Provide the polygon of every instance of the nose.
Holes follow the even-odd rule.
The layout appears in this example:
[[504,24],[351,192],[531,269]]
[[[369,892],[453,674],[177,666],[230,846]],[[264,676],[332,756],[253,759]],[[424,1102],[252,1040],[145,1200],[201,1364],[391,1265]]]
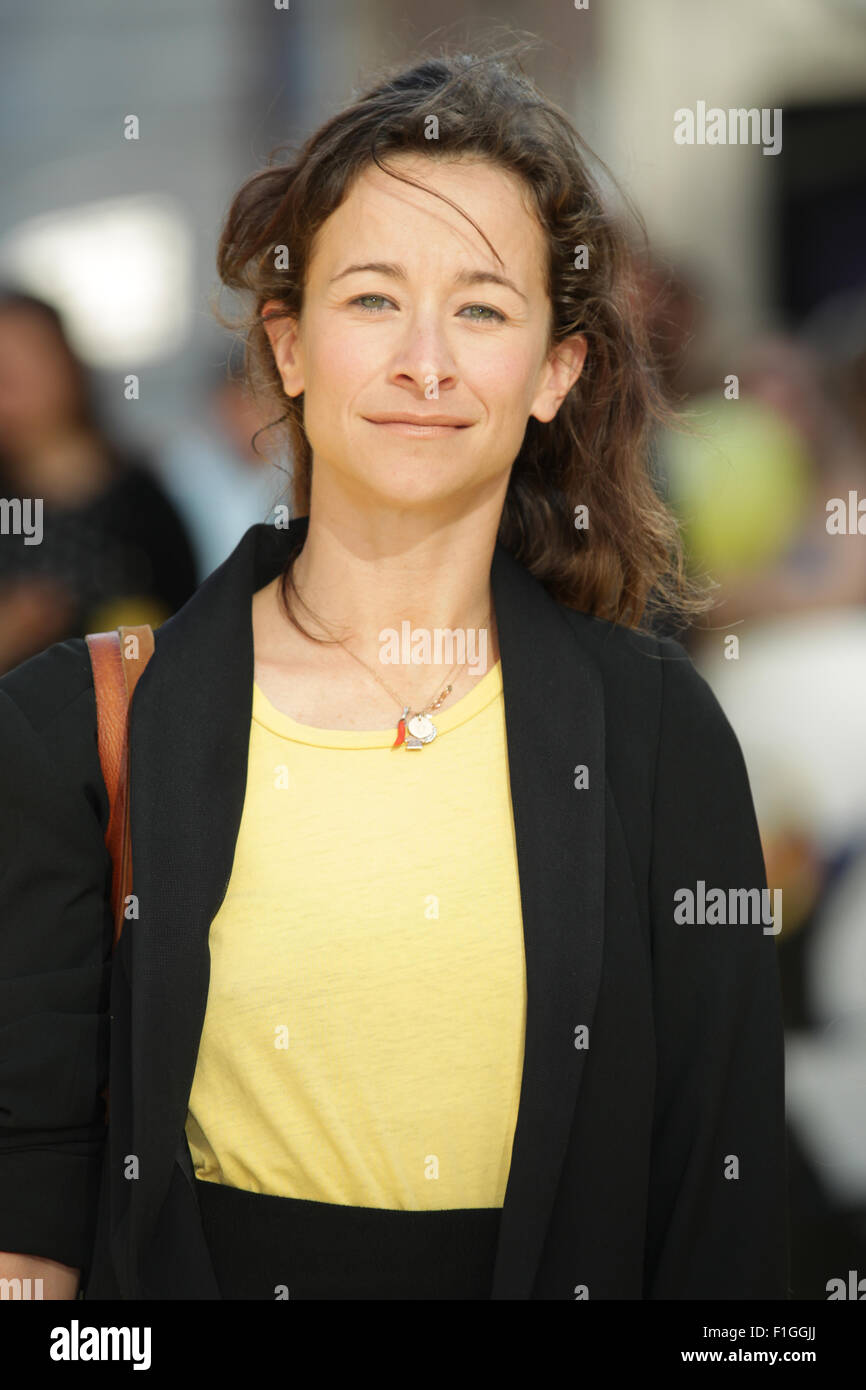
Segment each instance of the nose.
[[436,398],[442,390],[451,388],[457,383],[457,368],[441,316],[432,310],[408,313],[403,331],[393,356],[391,378],[396,384],[412,385],[423,392],[426,398]]

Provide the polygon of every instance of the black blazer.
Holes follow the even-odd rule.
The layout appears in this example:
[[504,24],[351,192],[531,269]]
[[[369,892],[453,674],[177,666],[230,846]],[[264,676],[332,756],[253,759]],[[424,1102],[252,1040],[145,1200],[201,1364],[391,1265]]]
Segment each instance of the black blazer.
[[[494,1299],[782,1299],[788,1296],[783,1033],[776,939],[760,925],[677,924],[674,915],[677,889],[765,887],[764,865],[743,756],[716,699],[676,641],[643,635],[567,609],[497,543],[491,573],[499,636],[527,969],[528,1007],[521,1095],[492,1288]],[[156,630],[156,650],[137,688],[131,708],[132,855],[139,919],[127,921],[112,965],[106,794],[98,760],[91,671],[83,639],[60,642],[0,679],[2,873],[0,877],[0,1246],[81,1267],[86,1298],[219,1298],[201,1226],[184,1127],[208,993],[208,932],[228,885],[244,799],[253,683],[251,596],[278,573],[304,518],[283,530],[255,525],[178,613]],[[106,1142],[101,1089],[110,1080],[110,1118]],[[589,1046],[575,1045],[585,1024]]]

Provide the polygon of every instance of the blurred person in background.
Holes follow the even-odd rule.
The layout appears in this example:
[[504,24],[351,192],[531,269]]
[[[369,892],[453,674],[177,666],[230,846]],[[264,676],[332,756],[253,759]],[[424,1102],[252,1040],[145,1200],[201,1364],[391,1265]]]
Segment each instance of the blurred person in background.
[[670,439],[674,492],[692,540],[692,562],[707,565],[717,578],[716,615],[724,622],[865,603],[866,573],[861,538],[828,530],[828,500],[847,497],[850,491],[863,493],[866,480],[866,449],[846,414],[833,403],[823,386],[821,360],[805,345],[781,334],[764,338],[746,352],[740,372],[740,400],[725,401],[718,392],[690,403],[715,432],[716,444],[707,453],[681,435]]
[[711,374],[714,368],[708,357],[708,344],[706,291],[702,275],[697,268],[668,261],[657,252],[645,249],[629,234],[632,278],[635,296],[645,319],[662,392],[672,405],[678,405],[689,396],[703,391],[712,385]]
[[692,397],[685,408],[710,439],[670,434],[660,442],[670,496],[683,521],[692,568],[717,578],[715,608],[689,635],[693,658],[740,734],[750,770],[768,878],[783,893],[784,917],[779,949],[786,1027],[786,1081],[792,1217],[792,1296],[826,1298],[827,1282],[866,1261],[866,1041],[862,962],[866,948],[866,727],[862,714],[866,684],[866,559],[862,532],[828,528],[828,502],[866,492],[866,441],[862,427],[862,353],[847,344],[844,360],[814,333],[811,339],[769,334],[741,354],[739,400],[722,397],[725,368],[719,367],[716,387]]
[[160,624],[190,597],[196,585],[195,563],[186,528],[149,468],[107,432],[99,419],[86,369],[73,351],[57,309],[38,298],[10,288],[0,292],[0,497],[42,502],[42,534],[38,543],[30,543],[7,522],[0,540],[0,672],[10,670],[51,643],[128,623]]
[[221,366],[208,380],[202,425],[174,432],[153,457],[165,490],[181,514],[193,543],[199,576],[205,578],[227,557],[250,526],[265,521],[286,490],[286,470],[272,444],[272,413],[265,412],[245,388]]
[[[866,452],[854,424],[824,388],[821,358],[804,343],[780,334],[764,337],[741,355],[738,399],[725,399],[721,368],[716,389],[690,397],[683,413],[696,423],[703,437],[668,432],[659,442],[670,499],[682,519],[692,570],[713,575],[716,585],[714,610],[689,633],[689,646],[702,672],[735,719],[748,746],[770,879],[782,885],[787,905],[785,932],[787,939],[813,908],[830,861],[821,846],[824,828],[816,819],[820,807],[840,801],[840,785],[857,786],[857,774],[833,778],[826,797],[813,784],[827,758],[791,759],[790,748],[802,743],[801,723],[824,734],[826,712],[828,744],[848,727],[856,739],[857,693],[863,682],[862,636],[866,582],[862,535],[828,531],[828,501],[864,488]],[[748,630],[748,665],[732,661],[723,639],[744,636]],[[847,810],[852,839],[858,832],[856,803]]]

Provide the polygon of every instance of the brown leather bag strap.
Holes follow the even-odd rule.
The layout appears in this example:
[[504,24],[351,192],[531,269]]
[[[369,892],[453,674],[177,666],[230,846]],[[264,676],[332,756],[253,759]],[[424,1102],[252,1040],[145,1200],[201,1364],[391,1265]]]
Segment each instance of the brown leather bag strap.
[[130,828],[128,718],[129,707],[136,684],[154,649],[153,629],[148,625],[120,626],[114,631],[90,634],[85,637],[91,658],[97,711],[98,750],[110,806],[110,814],[105,840],[113,864],[112,887],[112,907],[114,919],[114,948],[120,939],[124,917],[125,900],[131,891],[132,871]]

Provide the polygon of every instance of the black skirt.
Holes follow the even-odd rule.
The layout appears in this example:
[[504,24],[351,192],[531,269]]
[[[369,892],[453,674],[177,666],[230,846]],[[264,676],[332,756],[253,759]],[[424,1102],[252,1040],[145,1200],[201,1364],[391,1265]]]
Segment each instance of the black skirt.
[[195,1184],[205,1235],[221,1296],[230,1300],[280,1299],[433,1299],[472,1300],[489,1299],[502,1208],[410,1211],[357,1207],[259,1194],[196,1179]]

